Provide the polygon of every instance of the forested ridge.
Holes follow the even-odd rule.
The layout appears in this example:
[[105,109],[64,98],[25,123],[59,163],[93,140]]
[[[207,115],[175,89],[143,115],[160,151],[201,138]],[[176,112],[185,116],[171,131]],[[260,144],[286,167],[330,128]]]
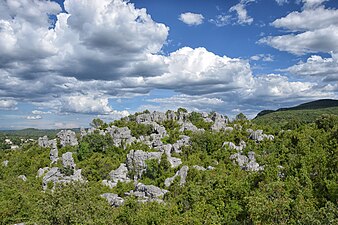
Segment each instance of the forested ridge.
[[331,114],[320,115],[312,122],[305,123],[293,120],[277,126],[272,123],[256,123],[247,119],[242,113],[233,120],[214,112],[208,113],[189,113],[183,108],[175,112],[171,111],[164,113],[144,111],[110,123],[95,118],[91,124],[92,128],[76,134],[71,131],[61,131],[55,140],[50,136],[40,138],[37,142],[27,143],[17,150],[0,150],[0,224],[14,224],[18,223],[33,224],[338,224],[338,116]]

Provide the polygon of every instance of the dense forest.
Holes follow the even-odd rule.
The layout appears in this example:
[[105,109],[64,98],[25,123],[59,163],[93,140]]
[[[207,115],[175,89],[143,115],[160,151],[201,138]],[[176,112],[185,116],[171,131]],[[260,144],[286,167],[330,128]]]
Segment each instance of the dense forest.
[[[91,124],[92,128],[77,133],[73,145],[57,137],[54,147],[50,141],[56,136],[48,136],[38,142],[24,144],[19,150],[0,150],[0,224],[154,224],[328,224],[338,224],[338,116],[333,114],[318,115],[312,121],[286,120],[281,124],[271,118],[265,122],[247,119],[242,113],[233,120],[214,112],[203,114],[180,109],[176,112],[168,111],[164,116],[146,111],[109,123],[95,118]],[[43,171],[53,166],[64,177],[72,177],[81,168],[82,177],[79,181],[63,182],[45,182],[47,178]],[[136,151],[145,155],[161,153],[160,158],[145,160],[144,171],[127,162]],[[161,190],[165,194],[158,199],[150,195],[141,200],[138,195],[142,187]],[[74,161],[68,164],[60,159],[51,162],[52,152],[57,148],[57,156],[65,160],[69,151]],[[117,181],[112,178],[125,162],[127,175]],[[119,203],[104,197],[104,193],[114,194]],[[169,151],[164,149],[170,145]]]

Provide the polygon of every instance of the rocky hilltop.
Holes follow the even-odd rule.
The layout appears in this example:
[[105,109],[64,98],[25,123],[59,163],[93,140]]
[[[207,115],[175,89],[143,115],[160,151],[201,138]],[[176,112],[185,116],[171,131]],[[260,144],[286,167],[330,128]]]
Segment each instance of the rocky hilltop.
[[[322,183],[322,177],[326,175],[327,192],[333,195],[316,196],[329,204],[335,198],[334,171],[322,173],[331,165],[338,165],[332,154],[337,144],[337,118],[333,116],[323,116],[314,124],[305,125],[297,130],[275,130],[268,125],[259,127],[240,113],[233,121],[225,115],[214,112],[208,113],[188,112],[182,108],[176,111],[156,112],[145,111],[108,123],[97,118],[93,120],[89,129],[81,129],[79,133],[69,130],[60,130],[54,139],[46,135],[41,137],[34,143],[29,143],[20,149],[0,152],[1,168],[0,184],[7,202],[17,201],[10,217],[0,213],[6,224],[24,223],[51,224],[55,221],[59,224],[90,224],[111,221],[115,224],[150,224],[160,220],[159,224],[170,224],[185,217],[184,225],[191,220],[193,213],[197,223],[224,221],[228,223],[235,220],[245,223],[260,222],[254,215],[265,215],[282,210],[287,214],[290,208],[307,204],[291,199],[306,198],[305,192],[295,192],[295,196],[288,195],[293,190],[306,190],[299,182],[311,182],[311,192],[317,193]],[[8,193],[14,193],[25,197],[12,200]],[[22,202],[27,201],[31,207],[19,208]],[[290,203],[280,206],[280,201],[284,202],[286,197]],[[216,218],[212,218],[202,213],[207,211]],[[317,205],[322,209],[333,205]],[[299,208],[292,208],[302,214]],[[248,218],[241,213],[250,214]],[[279,222],[285,217],[278,217]]]

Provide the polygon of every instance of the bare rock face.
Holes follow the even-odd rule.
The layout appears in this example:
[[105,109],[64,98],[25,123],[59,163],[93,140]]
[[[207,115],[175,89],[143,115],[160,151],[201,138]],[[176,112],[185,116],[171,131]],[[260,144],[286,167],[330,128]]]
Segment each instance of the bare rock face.
[[131,132],[129,128],[127,127],[123,127],[121,128],[114,126],[107,128],[107,132],[110,134],[113,139],[115,146],[117,146],[118,147],[123,145],[124,143],[124,146],[132,143],[136,141],[136,138],[131,135]]
[[76,165],[72,156],[72,152],[67,152],[63,154],[62,157],[62,163],[63,167],[74,169],[75,169]]
[[214,131],[218,131],[216,132],[223,130],[225,130],[227,127],[228,120],[227,119],[225,116],[216,112],[211,115],[211,119],[214,123],[211,127],[211,129]]
[[175,112],[173,111],[169,111],[171,110],[167,111],[166,116],[167,114],[167,119],[170,120],[177,120],[178,117],[177,116]]
[[56,184],[61,183],[79,182],[83,182],[84,180],[82,177],[81,173],[81,169],[75,170],[74,168],[73,174],[68,176],[61,173],[61,171],[58,167],[54,167],[52,168],[48,168],[47,172],[44,176],[42,180],[42,187],[44,191],[47,190],[48,186],[48,183],[52,182],[54,188]]
[[251,151],[252,152],[248,152],[248,157],[238,152],[230,156],[230,160],[231,159],[240,166],[243,170],[250,171],[255,171],[255,172],[259,171],[264,170],[264,166],[260,166],[256,161],[255,157],[255,153]]
[[168,156],[167,159],[171,165],[171,168],[175,168],[182,164],[182,163],[181,159],[176,157]]
[[172,145],[172,151],[176,153],[181,153],[182,150],[180,149],[184,146],[189,146],[190,144],[190,138],[189,136],[181,135],[180,137],[181,139],[177,141],[177,142]]
[[49,143],[51,149],[50,152],[50,156],[51,164],[57,163],[58,159],[58,151],[57,144],[56,140],[50,140]]
[[101,194],[100,196],[106,199],[111,206],[118,207],[122,206],[124,203],[124,199],[120,197],[116,194],[110,193],[103,193],[105,194]]
[[135,187],[135,189],[136,190],[125,193],[125,195],[129,196],[131,195],[137,197],[139,202],[149,202],[156,201],[162,204],[164,195],[170,191],[163,189],[162,189],[153,185],[145,185],[141,183],[138,183]]
[[45,136],[41,137],[38,138],[38,145],[42,147],[49,147],[49,145],[50,147],[48,138],[45,134]]
[[195,168],[197,170],[202,171],[206,171],[206,168],[203,167],[198,165],[194,165],[193,168]]
[[199,129],[194,125],[190,122],[179,122],[179,123],[181,126],[182,127],[178,130],[181,132],[183,132],[187,130],[194,132],[200,131],[202,132],[205,130],[203,129]]
[[128,177],[128,169],[124,163],[121,163],[119,167],[115,170],[112,170],[109,174],[109,180],[104,180],[103,179],[102,184],[109,187],[110,188],[112,188],[116,186],[118,182],[130,182],[130,180]]
[[80,128],[80,132],[81,138],[82,138],[87,135],[87,133],[85,129],[84,128]]
[[74,146],[78,145],[78,142],[76,137],[76,133],[74,131],[68,130],[61,130],[57,135],[57,136],[60,140],[60,143],[62,147],[64,147],[68,145],[70,146]]
[[161,152],[145,152],[141,150],[131,150],[127,156],[126,164],[129,171],[135,171],[134,180],[136,180],[142,177],[142,175],[146,170],[147,169],[146,160],[153,159],[157,159],[159,162],[163,153]]
[[17,177],[25,182],[27,181],[27,179],[25,175],[20,175]]
[[164,183],[166,187],[170,187],[170,186],[173,182],[177,176],[180,176],[180,185],[182,186],[186,183],[186,179],[189,168],[188,166],[183,166],[180,170],[176,172],[176,174],[172,177],[166,179]]
[[50,167],[46,167],[42,168],[39,168],[38,173],[37,171],[37,176],[35,177],[40,177],[44,175],[47,170],[48,172],[49,168]]

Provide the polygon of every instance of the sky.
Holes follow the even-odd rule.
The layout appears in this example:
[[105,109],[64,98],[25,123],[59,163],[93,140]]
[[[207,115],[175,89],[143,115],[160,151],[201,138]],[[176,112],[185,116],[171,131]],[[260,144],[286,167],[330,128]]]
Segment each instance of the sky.
[[292,106],[308,101],[326,98],[338,99],[338,1],[334,0],[138,0],[129,1],[116,0],[0,0],[0,129],[21,129],[30,127],[43,129],[87,127],[92,119],[97,117],[109,121],[143,110],[162,111],[183,107],[191,111],[216,111],[232,117],[241,112],[252,118],[261,110]]

